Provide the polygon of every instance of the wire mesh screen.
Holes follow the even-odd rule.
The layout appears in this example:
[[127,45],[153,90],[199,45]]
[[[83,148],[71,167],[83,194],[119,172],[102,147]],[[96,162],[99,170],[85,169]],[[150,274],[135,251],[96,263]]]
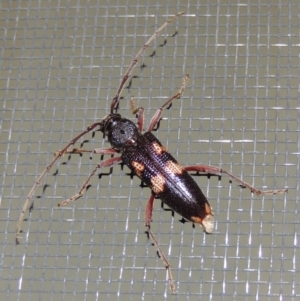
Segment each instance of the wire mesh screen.
[[[216,221],[214,234],[206,235],[199,226],[181,222],[181,216],[173,213],[157,199],[154,204],[152,229],[171,264],[176,287],[174,299],[207,300],[298,300],[300,292],[299,259],[299,116],[299,1],[157,1],[91,1],[1,1],[1,68],[0,81],[1,105],[1,200],[0,223],[1,243],[0,288],[1,300],[143,300],[162,300],[170,297],[165,268],[144,231],[144,211],[151,192],[137,177],[132,177],[127,167],[117,166],[98,171],[82,199],[59,209],[57,203],[75,194],[97,163],[104,159],[99,154],[66,155],[55,164],[36,192],[26,213],[20,245],[14,245],[16,224],[25,199],[36,179],[57,151],[88,126],[109,113],[110,105],[123,74],[137,52],[157,28],[176,12],[185,11],[184,15],[168,26],[152,44],[138,64],[122,94],[119,111],[124,117],[134,119],[130,109],[130,98],[134,95],[137,105],[145,108],[146,126],[158,107],[180,88],[183,76],[188,72],[190,80],[182,99],[174,101],[172,107],[164,112],[156,136],[182,165],[203,163],[223,168],[260,189],[289,188],[288,194],[258,198],[225,176],[193,175],[213,207]],[[87,135],[74,146],[90,150],[109,146],[99,131]]]

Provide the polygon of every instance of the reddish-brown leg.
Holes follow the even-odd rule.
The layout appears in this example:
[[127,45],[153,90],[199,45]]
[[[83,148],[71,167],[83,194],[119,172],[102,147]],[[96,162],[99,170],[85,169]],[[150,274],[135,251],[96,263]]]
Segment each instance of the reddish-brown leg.
[[64,153],[69,154],[78,154],[87,153],[104,154],[114,154],[118,152],[115,149],[109,148],[96,149],[92,150],[88,150],[73,148],[74,149],[69,149]]
[[118,153],[115,149],[111,148],[105,148],[107,149],[102,148],[104,149],[95,149],[94,148],[93,153],[98,154],[113,154]]
[[145,212],[145,226],[150,228],[150,226],[152,219],[153,205],[155,197],[156,196],[152,193],[148,201]]
[[260,195],[267,195],[282,194],[288,191],[289,190],[285,188],[283,189],[270,190],[262,191],[256,188],[242,180],[230,173],[220,168],[208,165],[192,165],[190,166],[186,166],[185,169],[187,171],[194,171],[211,174],[218,175],[226,174],[227,175],[239,183],[244,187],[248,188],[253,193],[259,196]]
[[84,183],[80,189],[79,192],[70,198],[65,200],[58,204],[59,208],[60,206],[64,206],[70,202],[72,202],[76,200],[83,195],[86,190],[87,187],[89,182],[96,172],[99,169],[103,167],[109,167],[116,164],[121,163],[122,161],[121,157],[115,157],[106,160],[98,164],[97,165]]
[[174,282],[172,274],[170,265],[166,257],[163,252],[159,246],[158,242],[150,227],[152,217],[154,198],[155,200],[155,195],[152,193],[147,204],[146,210],[145,213],[145,225],[147,229],[147,231],[153,242],[157,250],[159,256],[162,260],[164,264],[167,271],[169,284],[171,292],[174,293],[176,288]]
[[189,75],[187,73],[186,76],[183,78],[182,85],[178,93],[173,96],[164,103],[156,112],[153,116],[151,120],[147,131],[150,132],[151,132],[161,118],[162,112],[164,108],[168,107],[168,105],[170,105],[174,99],[180,99],[183,94],[184,91],[186,86],[189,79]]
[[144,108],[142,107],[137,107],[136,108],[134,99],[132,96],[131,101],[131,109],[133,114],[137,114],[138,120],[137,122],[139,131],[141,132],[143,131],[144,123]]
[[[182,85],[178,93],[169,99],[156,111],[151,120],[149,126],[147,130],[150,133],[157,124],[161,118],[162,112],[164,108],[171,104],[174,99],[180,99],[182,95],[189,78],[189,75],[186,75],[183,80]],[[138,120],[137,125],[138,123],[138,127],[141,132],[143,131],[144,121],[144,108],[142,107],[136,107],[135,104],[133,96],[131,99],[131,107],[133,114],[137,114]]]

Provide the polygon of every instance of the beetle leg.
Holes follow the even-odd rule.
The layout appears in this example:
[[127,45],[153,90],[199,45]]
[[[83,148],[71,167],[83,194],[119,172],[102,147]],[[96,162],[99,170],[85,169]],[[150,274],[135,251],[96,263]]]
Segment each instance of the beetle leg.
[[88,150],[73,148],[74,149],[69,149],[64,153],[67,154],[78,154],[87,153],[104,154],[114,154],[118,152],[115,149],[111,148],[104,148],[100,149]]
[[148,228],[150,228],[151,221],[152,219],[153,205],[155,197],[155,196],[152,192],[150,199],[148,201],[145,213],[145,226]]
[[97,170],[103,167],[109,167],[116,164],[121,163],[122,161],[121,157],[115,157],[106,160],[98,164],[97,165],[84,183],[80,189],[79,192],[70,198],[65,200],[58,204],[59,207],[64,206],[70,202],[72,202],[76,200],[83,195],[86,190],[87,187],[89,182],[91,179],[95,174]]
[[269,195],[282,194],[288,191],[288,189],[286,188],[282,189],[270,190],[262,191],[256,188],[244,181],[223,169],[216,167],[208,165],[192,165],[190,166],[186,166],[185,169],[187,171],[194,171],[211,174],[216,175],[218,175],[225,174],[236,181],[241,184],[241,186],[248,188],[253,193],[259,196],[260,195]]
[[81,133],[74,138],[61,150],[56,152],[54,157],[38,178],[33,186],[30,191],[25,201],[17,224],[15,240],[17,245],[18,243],[19,245],[19,235],[21,231],[21,226],[24,219],[25,214],[26,210],[35,191],[40,184],[43,179],[48,172],[57,160],[65,154],[69,148],[73,145],[82,137],[86,134],[90,132],[98,126],[102,126],[102,120],[101,122],[97,122],[92,124],[86,128],[86,130]]
[[115,149],[111,148],[105,148],[107,149],[101,148],[103,149],[95,149],[94,148],[93,153],[98,154],[113,154],[118,153]]
[[145,213],[145,225],[147,229],[147,231],[153,242],[153,243],[157,250],[157,252],[159,256],[162,260],[164,264],[167,271],[169,284],[171,292],[174,293],[176,288],[174,282],[172,274],[170,265],[166,257],[163,252],[159,246],[158,242],[150,227],[152,217],[154,198],[155,200],[155,195],[152,193],[148,202],[147,205]]
[[144,121],[144,108],[142,107],[137,107],[136,108],[134,99],[132,96],[131,101],[131,109],[133,114],[137,114],[138,121],[137,122],[139,131],[141,132],[143,131]]
[[169,106],[175,98],[176,99],[180,99],[183,94],[184,91],[186,86],[189,79],[189,75],[187,73],[183,79],[182,84],[182,85],[177,94],[174,95],[170,98],[156,111],[151,120],[147,131],[150,132],[152,131],[155,126],[159,121],[161,118],[162,112],[164,108]]

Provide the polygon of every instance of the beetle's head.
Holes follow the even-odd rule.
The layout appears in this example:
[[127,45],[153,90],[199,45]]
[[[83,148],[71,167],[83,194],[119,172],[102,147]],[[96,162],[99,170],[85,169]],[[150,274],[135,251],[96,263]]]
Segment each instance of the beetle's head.
[[123,148],[124,144],[128,143],[135,144],[136,139],[139,135],[139,131],[137,127],[133,122],[126,118],[122,118],[120,114],[110,114],[103,119],[103,123],[100,125],[100,129],[108,139],[113,148],[119,150]]

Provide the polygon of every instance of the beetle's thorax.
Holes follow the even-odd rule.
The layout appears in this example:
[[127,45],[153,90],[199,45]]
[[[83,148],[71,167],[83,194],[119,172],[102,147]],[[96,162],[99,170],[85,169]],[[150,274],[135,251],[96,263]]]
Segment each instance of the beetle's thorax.
[[135,144],[138,137],[141,135],[137,127],[133,122],[126,118],[122,118],[120,114],[109,114],[103,121],[103,126],[102,130],[107,137],[112,147],[118,150],[122,150],[126,144]]

